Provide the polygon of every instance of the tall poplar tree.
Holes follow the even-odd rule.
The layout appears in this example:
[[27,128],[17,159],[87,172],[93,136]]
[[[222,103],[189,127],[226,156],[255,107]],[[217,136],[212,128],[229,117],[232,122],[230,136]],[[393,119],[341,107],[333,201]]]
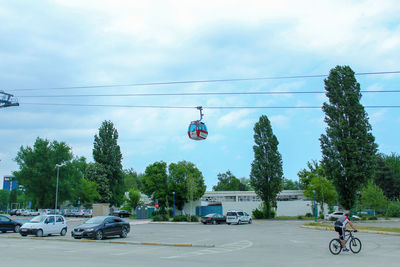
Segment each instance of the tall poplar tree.
[[261,198],[265,205],[266,209],[266,218],[272,217],[271,209],[276,199],[277,194],[281,191],[283,179],[282,162],[281,155],[278,150],[278,140],[273,133],[270,122],[267,116],[263,115],[255,125],[254,128],[254,137],[255,145],[253,146],[254,158],[251,168],[250,178],[250,182],[258,196]]
[[122,158],[122,154],[118,142],[118,131],[114,128],[114,124],[110,121],[104,121],[99,129],[99,133],[95,136],[94,140],[93,157],[96,163],[102,166],[102,172],[98,177],[100,180],[98,181],[94,178],[99,186],[99,194],[100,192],[102,202],[108,202],[112,205],[119,206],[123,203],[123,183]]
[[329,75],[325,82],[326,95],[329,99],[329,103],[323,103],[323,110],[325,114],[326,134],[322,134],[320,140],[324,167],[327,178],[332,180],[335,186],[339,196],[339,202],[342,207],[349,210],[354,206],[357,194],[365,183],[374,176],[374,171],[377,147],[374,137],[371,132],[372,128],[368,121],[368,116],[360,102],[361,96],[359,83],[356,81],[353,70],[348,66],[338,66],[331,70]]

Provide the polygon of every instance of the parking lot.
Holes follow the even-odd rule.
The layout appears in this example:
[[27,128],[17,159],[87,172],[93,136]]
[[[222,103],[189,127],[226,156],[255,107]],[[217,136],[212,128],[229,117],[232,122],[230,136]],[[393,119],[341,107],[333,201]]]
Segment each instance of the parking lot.
[[[361,239],[363,246],[360,254],[344,253],[334,257],[328,250],[328,244],[331,239],[336,236],[336,232],[309,229],[300,227],[305,222],[289,221],[256,221],[252,224],[234,225],[170,224],[153,224],[136,221],[131,221],[131,231],[126,239],[109,238],[102,242],[94,242],[76,241],[71,238],[70,230],[84,219],[68,219],[68,232],[65,237],[53,236],[38,239],[26,237],[19,237],[19,234],[9,233],[0,234],[0,249],[1,253],[0,266],[48,266],[52,265],[61,266],[114,266],[118,265],[141,266],[257,266],[295,266],[352,265],[375,266],[379,265],[392,266],[397,266],[400,261],[400,236],[384,235],[365,233],[357,233],[357,237]],[[166,244],[191,244],[195,247],[177,246],[166,246]],[[116,241],[129,241],[131,244],[120,244]],[[140,245],[141,242],[153,245]],[[71,242],[63,241],[64,237]]]

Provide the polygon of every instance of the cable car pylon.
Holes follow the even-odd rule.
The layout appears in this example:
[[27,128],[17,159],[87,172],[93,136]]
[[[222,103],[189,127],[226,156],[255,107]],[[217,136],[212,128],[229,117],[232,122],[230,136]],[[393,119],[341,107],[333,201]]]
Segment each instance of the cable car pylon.
[[1,95],[0,102],[0,108],[10,107],[11,106],[19,106],[19,105],[18,101],[14,98],[14,95],[3,92],[5,91],[0,91],[0,97]]
[[202,106],[195,107],[200,111],[200,119],[195,121],[193,121],[189,124],[188,131],[188,135],[190,139],[195,140],[204,140],[207,138],[208,134],[207,128],[205,124],[202,121],[204,115],[202,112],[203,109]]

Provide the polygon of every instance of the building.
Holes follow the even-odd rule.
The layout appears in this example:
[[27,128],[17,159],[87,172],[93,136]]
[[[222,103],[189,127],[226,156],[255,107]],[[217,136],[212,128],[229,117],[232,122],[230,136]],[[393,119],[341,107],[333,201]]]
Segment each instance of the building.
[[[187,203],[184,208],[184,213],[189,214],[206,215],[204,214],[199,214],[199,207],[211,206],[210,207],[220,206],[222,210],[222,214],[226,214],[228,210],[238,209],[246,212],[251,215],[252,215],[253,210],[259,208],[262,203],[261,199],[257,195],[254,191],[209,191],[204,194],[201,199],[192,203]],[[312,213],[312,201],[311,201],[305,197],[302,190],[284,190],[278,194],[277,201],[276,216],[303,216],[308,213]],[[195,211],[197,206],[197,212]],[[203,208],[202,210],[208,210]],[[211,207],[210,210],[214,210]]]
[[14,189],[18,189],[18,186],[16,177],[12,176],[4,176],[3,179],[3,190],[8,190],[10,192]]

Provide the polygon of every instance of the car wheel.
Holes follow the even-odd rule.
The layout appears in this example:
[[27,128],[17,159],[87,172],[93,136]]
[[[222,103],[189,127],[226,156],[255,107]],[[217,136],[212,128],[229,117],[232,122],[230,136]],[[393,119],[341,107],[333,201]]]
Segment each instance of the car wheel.
[[67,229],[65,228],[63,228],[60,233],[61,236],[65,236],[67,231]]
[[24,234],[20,233],[21,236],[27,236],[27,234]]
[[36,232],[36,236],[39,237],[43,237],[43,230],[40,229]]
[[81,237],[78,237],[74,236],[74,239],[81,239]]
[[100,230],[99,229],[96,233],[95,238],[98,240],[102,240],[103,238],[103,232]]
[[122,230],[122,231],[120,235],[121,238],[126,238],[128,233],[127,234],[127,229],[124,227]]
[[227,223],[227,225],[230,225],[232,223]]
[[20,231],[20,226],[18,225],[17,224],[14,228],[14,232],[17,233]]
[[2,231],[2,233],[6,233],[6,231]]
[[251,224],[252,224],[252,219],[250,219],[248,223]]

